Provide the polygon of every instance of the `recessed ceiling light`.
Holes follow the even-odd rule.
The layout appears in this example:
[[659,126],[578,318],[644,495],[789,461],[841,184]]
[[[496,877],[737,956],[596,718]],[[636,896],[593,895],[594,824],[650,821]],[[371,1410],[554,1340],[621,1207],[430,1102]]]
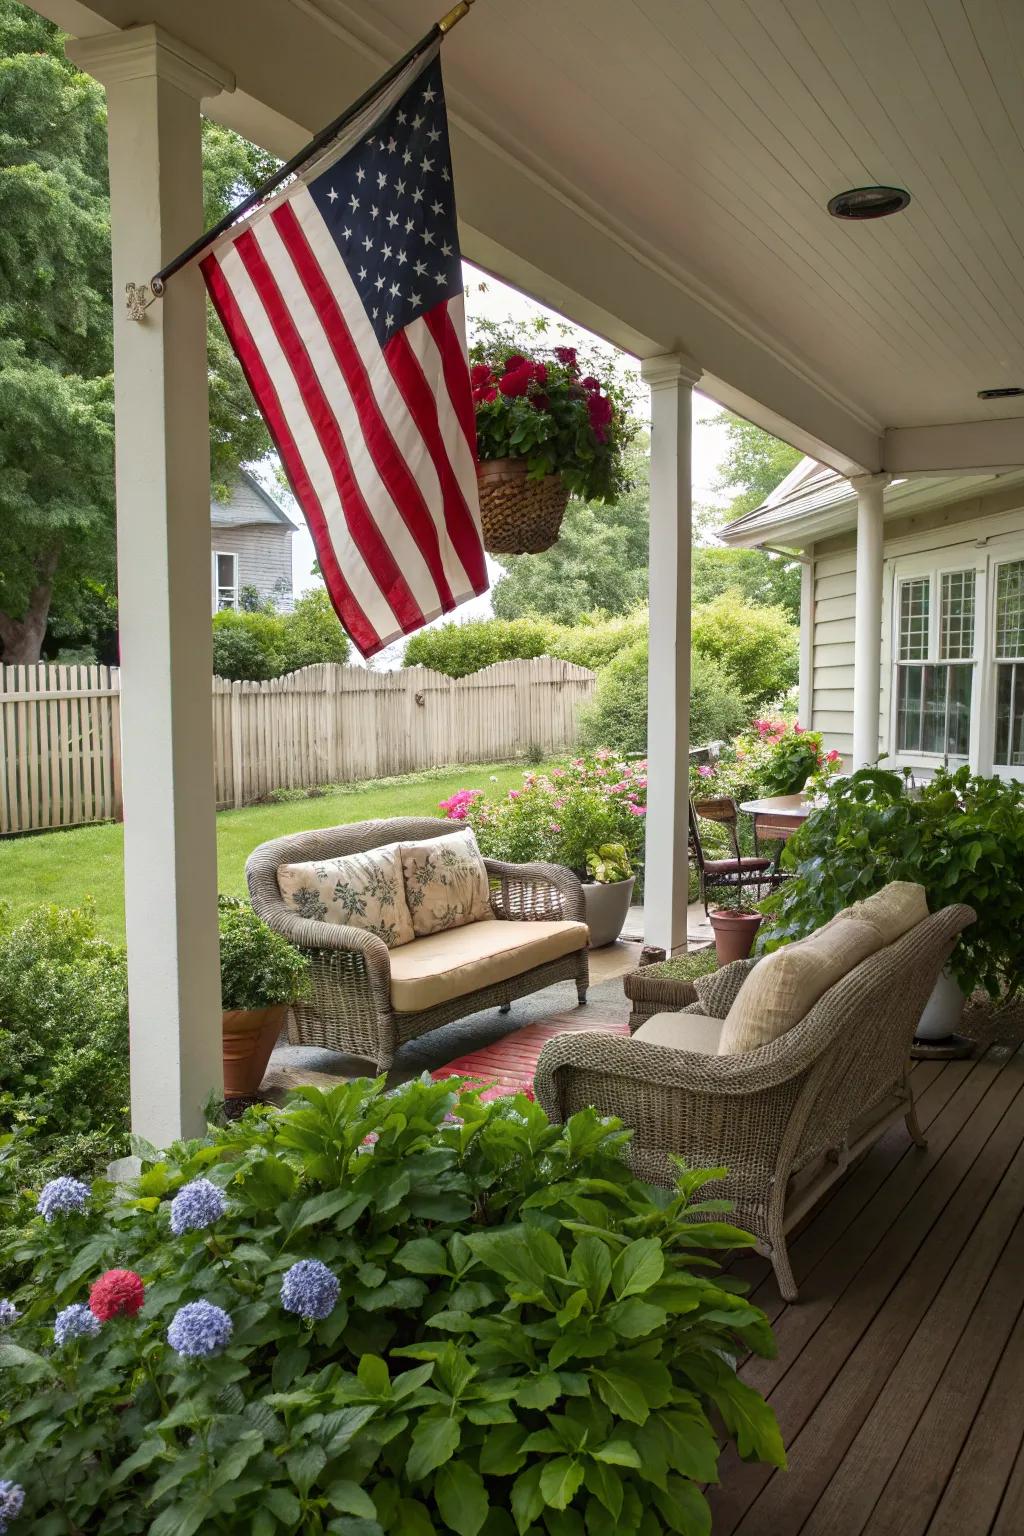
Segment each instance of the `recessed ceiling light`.
[[837,218],[851,220],[867,220],[889,216],[906,208],[912,199],[906,190],[890,186],[868,186],[848,190],[835,195],[827,202],[828,213]]
[[978,390],[978,399],[988,400],[1022,396],[1024,392],[1024,387],[1014,386],[1009,386]]

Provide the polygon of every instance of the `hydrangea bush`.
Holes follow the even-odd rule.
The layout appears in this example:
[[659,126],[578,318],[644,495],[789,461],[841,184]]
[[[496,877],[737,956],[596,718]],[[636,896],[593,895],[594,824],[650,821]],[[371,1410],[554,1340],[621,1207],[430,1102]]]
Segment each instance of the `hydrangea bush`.
[[722,1446],[733,1440],[741,1456],[784,1463],[772,1412],[735,1374],[736,1357],[773,1348],[768,1322],[714,1262],[716,1253],[751,1241],[720,1220],[721,1204],[699,1200],[709,1175],[681,1171],[678,1191],[652,1190],[634,1180],[622,1156],[625,1132],[590,1110],[557,1127],[525,1096],[489,1103],[426,1079],[386,1094],[380,1081],[298,1091],[284,1112],[258,1111],[161,1161],[152,1153],[133,1189],[93,1183],[86,1207],[32,1220],[6,1242],[6,1258],[25,1278],[10,1302],[20,1313],[0,1338],[0,1521],[38,1536],[223,1533],[365,1536],[655,1536],[711,1530],[701,1485],[715,1482]]
[[518,863],[540,860],[562,864],[586,877],[589,857],[603,846],[615,844],[624,847],[629,864],[642,866],[646,809],[647,761],[628,762],[604,747],[592,753],[572,759],[545,772],[524,771],[522,789],[510,789],[503,798],[489,797],[476,790],[460,790],[439,805],[448,819],[472,826],[483,855]]

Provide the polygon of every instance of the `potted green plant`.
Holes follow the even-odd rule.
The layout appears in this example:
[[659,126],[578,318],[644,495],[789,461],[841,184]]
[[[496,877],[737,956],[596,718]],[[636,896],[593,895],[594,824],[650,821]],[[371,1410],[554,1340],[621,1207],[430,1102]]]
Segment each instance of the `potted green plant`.
[[709,919],[715,936],[716,952],[720,966],[748,957],[764,917],[747,894],[741,889],[726,892],[710,910]]
[[476,418],[480,504],[485,547],[492,553],[538,553],[555,543],[570,494],[613,504],[626,486],[624,454],[638,427],[628,408],[628,393],[615,378],[605,359],[596,357],[583,367],[576,347],[546,347],[524,338],[522,329],[483,322],[471,351],[473,396]]
[[227,1096],[245,1096],[257,1093],[272,1051],[284,1025],[288,1007],[309,995],[309,967],[307,959],[281,936],[272,931],[243,900],[221,895],[219,901],[224,1087]]
[[588,851],[586,858],[587,879],[582,882],[586,919],[590,932],[590,948],[599,948],[613,943],[618,939],[627,918],[635,880],[627,849],[620,843],[606,843]]

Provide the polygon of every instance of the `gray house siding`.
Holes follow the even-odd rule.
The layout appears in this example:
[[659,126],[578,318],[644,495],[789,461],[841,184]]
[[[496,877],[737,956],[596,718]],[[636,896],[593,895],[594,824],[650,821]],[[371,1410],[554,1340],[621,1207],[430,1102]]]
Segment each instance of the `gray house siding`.
[[[290,609],[293,599],[292,566],[292,542],[295,526],[287,515],[253,477],[243,471],[228,501],[211,505],[211,595],[213,611],[222,606],[234,606],[242,590],[247,587],[254,588],[262,600],[274,602],[279,608]],[[218,562],[217,555],[237,556],[236,563]],[[229,587],[233,574],[237,580]]]
[[272,600],[288,607],[292,597],[292,533],[288,529],[261,524],[242,524],[229,527],[213,527],[211,537],[211,553],[234,553],[238,558],[238,588],[255,587],[262,598]]

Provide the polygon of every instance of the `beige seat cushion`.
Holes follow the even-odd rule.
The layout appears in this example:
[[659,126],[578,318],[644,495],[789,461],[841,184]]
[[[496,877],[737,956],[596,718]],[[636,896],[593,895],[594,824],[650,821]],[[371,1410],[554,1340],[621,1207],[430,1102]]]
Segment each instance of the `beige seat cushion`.
[[333,859],[278,866],[278,885],[285,905],[305,918],[364,929],[377,935],[391,948],[409,943],[415,936],[412,918],[406,900],[400,855],[400,845],[396,843]]
[[493,918],[487,870],[471,829],[465,828],[455,833],[401,845],[401,859],[406,898],[416,936],[420,937]]
[[718,1053],[723,1020],[698,1014],[668,1011],[654,1015],[643,1023],[635,1032],[633,1038],[649,1044],[705,1055],[714,1055]]
[[917,924],[925,920],[929,914],[925,889],[919,884],[908,882],[891,882],[878,892],[839,913],[834,921],[854,920],[872,923],[880,931],[883,946],[893,943]]
[[391,954],[391,1002],[396,1011],[417,1012],[505,980],[586,947],[590,936],[586,924],[570,921],[494,921],[466,925],[420,938]]
[[760,960],[749,973],[726,1017],[719,1044],[719,1054],[741,1054],[771,1043],[802,1020],[828,989],[883,945],[880,930],[874,923],[860,921],[844,914],[804,939],[777,950]]

